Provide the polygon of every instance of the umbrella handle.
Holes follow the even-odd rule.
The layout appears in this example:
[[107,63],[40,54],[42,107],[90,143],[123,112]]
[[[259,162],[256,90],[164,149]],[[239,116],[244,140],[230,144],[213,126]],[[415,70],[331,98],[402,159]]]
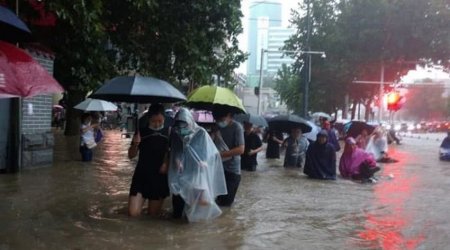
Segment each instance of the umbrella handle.
[[134,104],[134,108],[135,124],[135,133],[134,133],[135,135],[139,134],[139,122],[138,107],[138,103],[136,103]]
[[135,130],[134,135],[137,135],[139,132],[139,118],[137,114],[135,114]]

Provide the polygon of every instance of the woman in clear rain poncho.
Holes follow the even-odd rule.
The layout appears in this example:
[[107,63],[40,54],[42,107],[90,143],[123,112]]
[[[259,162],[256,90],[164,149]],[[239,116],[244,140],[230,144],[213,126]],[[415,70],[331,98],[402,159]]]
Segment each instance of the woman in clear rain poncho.
[[372,154],[377,162],[386,163],[394,163],[398,161],[388,156],[388,147],[387,136],[385,130],[381,127],[380,126],[376,128],[375,129],[370,138],[368,143],[367,144],[365,151]]
[[188,220],[193,222],[198,221],[209,220],[218,217],[222,212],[215,202],[216,196],[227,194],[224,172],[220,155],[214,143],[206,131],[196,124],[191,113],[186,109],[182,107],[175,117],[174,129],[171,138],[171,146],[169,174],[169,186],[170,190],[173,195],[174,217],[179,219],[184,212]]

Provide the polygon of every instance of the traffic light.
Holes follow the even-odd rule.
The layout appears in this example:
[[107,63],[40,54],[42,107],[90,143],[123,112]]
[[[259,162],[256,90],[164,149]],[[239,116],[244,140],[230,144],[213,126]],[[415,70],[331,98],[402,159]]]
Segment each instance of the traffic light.
[[391,111],[398,111],[402,106],[404,102],[403,101],[403,96],[400,95],[399,92],[394,91],[387,94],[387,109]]
[[258,96],[259,96],[260,92],[260,88],[259,87],[255,87],[254,90],[254,94]]

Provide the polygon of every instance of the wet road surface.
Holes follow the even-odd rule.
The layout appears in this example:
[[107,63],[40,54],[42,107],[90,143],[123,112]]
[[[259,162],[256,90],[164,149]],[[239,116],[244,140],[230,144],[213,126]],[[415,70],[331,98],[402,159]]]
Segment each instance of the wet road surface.
[[[224,209],[221,217],[211,222],[191,224],[170,219],[153,219],[146,216],[136,219],[129,219],[126,214],[129,188],[135,162],[127,159],[127,147],[130,139],[122,139],[119,132],[106,131],[104,142],[95,150],[93,163],[80,163],[76,138],[67,138],[56,134],[55,164],[51,167],[23,171],[15,175],[6,174],[0,175],[0,249],[276,249],[446,249],[450,242],[450,217],[447,212],[450,202],[450,163],[438,161],[437,153],[440,141],[405,138],[403,145],[390,146],[392,156],[401,161],[393,164],[384,164],[378,175],[381,179],[375,184],[363,184],[341,179],[334,181],[318,181],[307,179],[300,171],[283,169],[281,160],[266,160],[260,152],[257,172],[244,172],[235,205],[231,208]],[[170,213],[170,200],[166,199],[165,209]]]

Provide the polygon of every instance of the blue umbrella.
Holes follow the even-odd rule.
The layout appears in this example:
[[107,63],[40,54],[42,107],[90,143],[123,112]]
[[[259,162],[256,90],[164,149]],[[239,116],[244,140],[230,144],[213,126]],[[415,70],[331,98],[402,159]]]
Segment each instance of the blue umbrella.
[[0,40],[8,41],[12,43],[19,42],[27,40],[31,37],[31,32],[24,22],[17,17],[12,11],[4,7],[0,6]]

